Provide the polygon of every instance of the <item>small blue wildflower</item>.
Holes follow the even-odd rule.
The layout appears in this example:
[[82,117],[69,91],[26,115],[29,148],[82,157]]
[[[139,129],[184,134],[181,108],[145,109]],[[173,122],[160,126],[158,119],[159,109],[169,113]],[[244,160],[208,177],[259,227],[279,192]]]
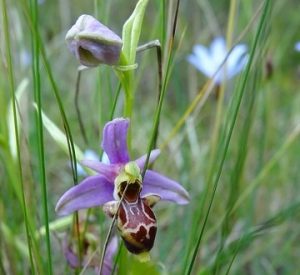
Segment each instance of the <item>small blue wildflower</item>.
[[205,75],[210,78],[214,78],[215,82],[219,84],[225,80],[230,79],[242,71],[246,64],[248,60],[247,47],[245,44],[239,44],[235,46],[229,55],[222,69],[218,71],[219,67],[224,61],[228,53],[226,46],[225,39],[222,37],[216,37],[212,42],[209,48],[199,44],[194,46],[192,54],[188,55],[187,60],[189,62]]
[[[87,160],[89,160],[98,161],[100,157],[98,155],[96,152],[90,149],[88,149],[84,151],[84,156],[83,158]],[[81,165],[82,164],[77,163],[77,174],[80,176],[87,176],[87,174],[84,169]]]

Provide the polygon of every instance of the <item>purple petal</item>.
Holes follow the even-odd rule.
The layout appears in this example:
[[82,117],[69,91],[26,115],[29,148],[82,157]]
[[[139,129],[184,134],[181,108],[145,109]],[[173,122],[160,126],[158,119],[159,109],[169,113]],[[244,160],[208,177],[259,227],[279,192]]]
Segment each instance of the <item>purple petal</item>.
[[62,243],[63,252],[66,259],[68,263],[72,268],[76,268],[79,267],[79,262],[78,258],[71,248],[71,247],[68,243],[67,238],[64,238],[63,242]]
[[[160,154],[160,150],[159,149],[155,149],[151,151],[149,159],[149,164],[153,163],[159,155]],[[143,155],[143,156],[135,160],[135,161],[141,170],[142,171],[144,167],[146,161],[147,155]]]
[[104,177],[100,175],[92,176],[87,178],[79,184],[71,188],[67,191],[62,196],[57,203],[56,208],[56,212],[60,215],[67,215],[73,212],[78,210],[92,207],[101,205],[109,201],[113,200],[113,184]]
[[108,156],[111,164],[120,163],[127,163],[129,160],[127,145],[127,134],[129,123],[128,119],[121,118],[117,118],[107,123],[104,128],[103,132],[103,136],[102,147]]
[[189,194],[179,183],[151,170],[147,170],[144,178],[142,191],[141,192],[141,197],[146,197],[150,195],[155,195],[160,196],[161,200],[165,200],[174,202],[178,204],[187,204],[189,201]]
[[83,160],[82,159],[81,164],[95,171],[104,176],[108,180],[111,182],[113,182],[115,178],[118,174],[120,168],[119,165],[107,164],[103,163],[99,161],[91,160]]
[[92,41],[86,39],[82,39],[74,43],[70,43],[70,49],[81,63],[83,65],[90,67],[98,66],[101,63],[110,65],[114,65],[118,63],[120,55],[120,51],[121,47],[119,46],[106,45],[98,42]]
[[122,46],[122,42],[121,38],[108,28],[102,24],[93,17],[89,15],[81,15],[66,35],[66,39],[68,46],[70,50],[83,65],[92,67],[98,65],[102,63],[112,65],[119,63],[120,54]]

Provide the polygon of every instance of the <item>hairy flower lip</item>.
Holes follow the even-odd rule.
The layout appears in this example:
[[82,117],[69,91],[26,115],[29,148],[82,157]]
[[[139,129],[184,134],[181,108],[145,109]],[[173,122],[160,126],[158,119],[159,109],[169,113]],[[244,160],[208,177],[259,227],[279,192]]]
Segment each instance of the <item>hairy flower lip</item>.
[[[66,191],[59,200],[56,206],[56,210],[59,215],[67,215],[78,210],[103,205],[108,202],[116,200],[117,199],[113,196],[115,188],[114,182],[116,177],[124,168],[126,164],[130,162],[127,146],[127,133],[129,124],[129,120],[124,118],[117,118],[107,123],[103,130],[103,137],[102,146],[104,151],[107,155],[109,160],[109,164],[98,161],[89,160],[80,162],[99,173],[98,175],[87,177],[82,182]],[[187,204],[189,201],[189,194],[179,183],[157,172],[147,169],[142,184],[142,189],[140,194],[141,198],[146,198],[149,196],[155,196],[163,200],[174,202],[178,204]],[[146,154],[134,161],[140,169],[143,169],[146,161]],[[160,151],[156,149],[150,153],[149,163],[153,162],[158,156]]]

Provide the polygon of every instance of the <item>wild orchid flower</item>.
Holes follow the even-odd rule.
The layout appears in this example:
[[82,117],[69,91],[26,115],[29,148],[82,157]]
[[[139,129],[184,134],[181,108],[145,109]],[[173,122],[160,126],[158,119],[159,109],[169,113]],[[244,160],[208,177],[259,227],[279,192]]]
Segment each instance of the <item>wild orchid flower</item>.
[[205,75],[210,78],[214,78],[215,82],[219,84],[225,80],[230,79],[242,71],[246,64],[248,60],[247,47],[245,44],[239,44],[235,46],[229,55],[222,69],[215,75],[220,66],[224,61],[228,53],[225,41],[223,37],[216,37],[212,42],[209,49],[202,45],[195,45],[193,49],[193,53],[188,55],[187,60],[201,72]]
[[[85,160],[80,163],[95,171],[99,174],[88,177],[80,183],[66,191],[59,200],[56,206],[56,210],[59,215],[66,215],[78,210],[102,205],[105,212],[111,217],[117,214],[117,225],[123,239],[128,250],[133,253],[141,255],[148,256],[148,252],[153,246],[156,233],[156,219],[151,207],[159,200],[164,200],[174,202],[178,204],[187,204],[189,201],[189,196],[186,190],[178,183],[152,170],[147,169],[143,180],[141,174],[145,165],[146,159],[146,155],[139,158],[134,161],[130,161],[127,145],[127,134],[129,123],[129,119],[118,118],[107,123],[104,128],[103,135],[102,148],[109,158],[109,163],[104,163],[99,161]],[[151,152],[149,162],[152,163],[158,156],[160,152],[156,149]],[[122,196],[123,200],[118,208]],[[126,193],[124,193],[126,187]]]
[[123,43],[121,38],[116,34],[104,25],[102,24],[93,17],[89,15],[81,15],[76,22],[72,27],[67,33],[65,38],[68,44],[70,50],[80,62],[83,65],[90,67],[94,67],[100,64],[114,65],[118,64]]

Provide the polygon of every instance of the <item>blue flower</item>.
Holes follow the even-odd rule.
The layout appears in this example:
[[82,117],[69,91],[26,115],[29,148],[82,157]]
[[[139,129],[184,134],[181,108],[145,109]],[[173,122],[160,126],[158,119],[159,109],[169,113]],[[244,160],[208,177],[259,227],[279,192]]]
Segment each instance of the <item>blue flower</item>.
[[[88,149],[84,151],[84,158],[85,160],[89,160],[98,161],[100,157],[98,156],[96,152],[90,149]],[[87,174],[84,169],[81,165],[82,164],[77,163],[77,174],[80,176],[87,176]]]
[[299,52],[300,52],[300,41],[296,43],[295,46],[295,50]]
[[233,77],[243,70],[248,60],[247,47],[245,44],[239,44],[235,46],[229,55],[227,59],[226,63],[224,63],[223,68],[216,73],[220,66],[224,61],[228,53],[226,46],[225,39],[222,37],[216,37],[212,42],[209,49],[202,45],[195,45],[193,49],[193,53],[187,56],[187,60],[201,72],[205,75],[210,78],[214,78],[217,84],[219,84],[224,81]]

